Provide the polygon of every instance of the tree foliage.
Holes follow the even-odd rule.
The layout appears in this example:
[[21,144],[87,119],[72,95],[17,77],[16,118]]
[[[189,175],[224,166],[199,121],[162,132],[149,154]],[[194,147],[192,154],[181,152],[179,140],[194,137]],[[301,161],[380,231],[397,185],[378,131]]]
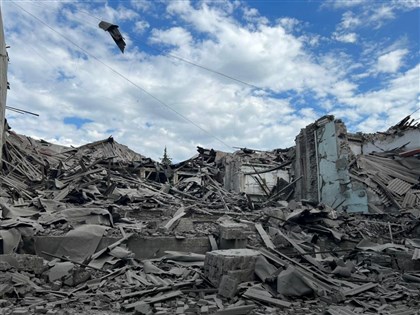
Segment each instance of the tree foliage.
[[170,165],[172,164],[172,160],[168,155],[166,146],[165,145],[163,156],[161,159],[161,163],[165,165]]

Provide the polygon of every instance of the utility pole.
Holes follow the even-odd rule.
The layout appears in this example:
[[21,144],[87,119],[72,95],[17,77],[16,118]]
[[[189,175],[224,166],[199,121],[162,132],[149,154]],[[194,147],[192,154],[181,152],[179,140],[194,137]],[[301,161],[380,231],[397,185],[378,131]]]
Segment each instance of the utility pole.
[[2,150],[5,139],[4,131],[5,121],[5,115],[7,92],[8,84],[7,78],[8,58],[5,41],[1,8],[0,6],[0,168],[2,164]]

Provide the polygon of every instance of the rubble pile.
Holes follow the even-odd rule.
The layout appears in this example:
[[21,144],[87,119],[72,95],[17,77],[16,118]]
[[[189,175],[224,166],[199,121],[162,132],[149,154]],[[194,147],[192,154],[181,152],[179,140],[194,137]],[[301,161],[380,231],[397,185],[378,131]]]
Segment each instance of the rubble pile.
[[[351,212],[320,201],[294,197],[294,184],[300,180],[294,177],[294,149],[260,152],[244,149],[231,154],[199,148],[197,157],[174,165],[159,163],[134,152],[110,138],[77,148],[67,148],[8,132],[3,152],[3,168],[0,177],[0,314],[327,314],[418,314],[420,293],[420,197],[419,189],[420,163],[415,150],[410,153],[402,147],[355,157],[349,154],[348,172],[350,177],[365,186],[368,196],[369,212]],[[268,174],[275,174],[276,180],[270,182]]]

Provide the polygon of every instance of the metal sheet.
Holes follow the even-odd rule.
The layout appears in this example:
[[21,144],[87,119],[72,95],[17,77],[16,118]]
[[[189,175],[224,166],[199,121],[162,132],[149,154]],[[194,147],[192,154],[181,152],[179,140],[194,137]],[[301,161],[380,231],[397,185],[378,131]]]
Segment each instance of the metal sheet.
[[401,196],[405,194],[410,190],[412,185],[400,179],[396,178],[389,182],[387,186],[389,190],[390,190],[394,193]]

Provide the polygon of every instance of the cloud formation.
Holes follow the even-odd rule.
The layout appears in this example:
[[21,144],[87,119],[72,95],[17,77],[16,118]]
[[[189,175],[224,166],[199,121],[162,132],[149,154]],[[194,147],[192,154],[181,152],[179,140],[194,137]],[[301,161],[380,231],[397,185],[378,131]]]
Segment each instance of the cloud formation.
[[[387,127],[418,108],[418,77],[419,69],[409,45],[390,46],[386,49],[375,49],[376,55],[371,54],[369,63],[364,54],[355,53],[352,47],[363,50],[378,42],[377,38],[368,38],[361,30],[366,17],[352,11],[365,4],[359,1],[345,7],[336,5],[330,10],[317,10],[312,14],[333,14],[338,22],[325,31],[296,16],[264,15],[264,7],[256,8],[254,2],[226,1],[206,2],[172,1],[168,2],[142,1],[122,2],[117,4],[44,2],[3,3],[3,16],[10,59],[8,79],[12,87],[8,95],[8,105],[40,113],[40,119],[7,111],[8,123],[19,133],[67,145],[79,145],[113,135],[115,139],[144,155],[159,159],[165,146],[175,162],[193,156],[197,145],[228,151],[234,146],[267,149],[292,146],[299,130],[323,115],[332,113],[345,120],[353,131]],[[96,26],[101,19],[118,24],[128,44],[123,56],[108,35]],[[398,19],[400,12],[408,12],[408,7],[397,9],[392,6],[393,19]],[[402,34],[393,35],[393,43],[401,39]],[[381,19],[386,20],[384,10]],[[327,39],[333,33],[334,40]]]
[[377,63],[377,70],[380,72],[385,72],[394,73],[398,71],[401,66],[403,57],[408,53],[408,49],[398,49],[379,56]]

